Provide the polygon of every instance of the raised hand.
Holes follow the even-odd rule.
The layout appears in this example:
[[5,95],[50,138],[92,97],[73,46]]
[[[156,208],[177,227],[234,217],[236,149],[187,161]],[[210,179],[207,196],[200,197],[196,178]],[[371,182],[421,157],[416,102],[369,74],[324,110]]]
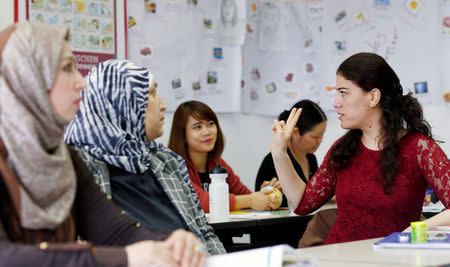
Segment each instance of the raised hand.
[[297,122],[300,116],[302,109],[293,108],[291,111],[289,116],[286,122],[274,120],[273,123],[272,128],[274,135],[271,142],[270,149],[272,153],[286,152],[289,143],[293,132]]

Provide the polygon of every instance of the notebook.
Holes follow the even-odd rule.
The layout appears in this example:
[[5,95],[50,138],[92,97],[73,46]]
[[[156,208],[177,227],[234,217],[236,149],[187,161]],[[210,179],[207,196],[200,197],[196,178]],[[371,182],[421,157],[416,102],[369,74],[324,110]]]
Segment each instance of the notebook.
[[[427,233],[427,242],[421,243],[411,243],[411,233],[405,233],[395,232],[390,235],[379,241],[374,243],[374,248],[401,248],[424,249],[450,249],[450,233],[436,232],[431,232]],[[400,236],[407,236],[407,242],[400,242]]]

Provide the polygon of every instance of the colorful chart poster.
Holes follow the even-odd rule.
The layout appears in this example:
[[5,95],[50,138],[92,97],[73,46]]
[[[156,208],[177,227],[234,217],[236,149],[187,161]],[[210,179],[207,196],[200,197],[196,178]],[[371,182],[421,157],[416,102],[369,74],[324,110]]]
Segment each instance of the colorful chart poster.
[[28,0],[26,7],[26,18],[32,22],[38,22],[56,25],[65,25],[69,27],[71,33],[70,44],[74,54],[77,69],[85,76],[93,66],[102,61],[114,58],[116,54],[115,0],[100,0],[96,1],[84,0]]

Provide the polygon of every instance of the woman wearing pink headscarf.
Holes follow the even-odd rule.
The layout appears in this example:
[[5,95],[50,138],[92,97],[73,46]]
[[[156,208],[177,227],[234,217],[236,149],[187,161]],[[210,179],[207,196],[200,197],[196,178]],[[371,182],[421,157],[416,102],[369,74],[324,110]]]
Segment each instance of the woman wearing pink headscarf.
[[69,34],[67,28],[24,22],[8,28],[0,33],[0,197],[0,266],[147,266],[151,265],[166,266],[201,266],[205,255],[200,252],[201,243],[194,235],[183,230],[163,234],[150,232],[125,216],[101,193],[93,181],[92,176],[74,151],[63,142],[64,126],[76,116],[81,99],[80,92],[87,84],[75,67],[72,53],[67,42]]

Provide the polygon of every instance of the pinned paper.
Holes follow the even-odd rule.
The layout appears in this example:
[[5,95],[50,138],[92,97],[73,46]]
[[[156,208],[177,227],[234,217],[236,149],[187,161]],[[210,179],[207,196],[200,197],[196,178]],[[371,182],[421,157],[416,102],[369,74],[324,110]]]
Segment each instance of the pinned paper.
[[381,9],[385,9],[390,6],[390,0],[374,0],[373,3],[374,8]]
[[363,10],[362,10],[355,12],[353,15],[353,20],[355,27],[358,27],[363,25],[367,23],[368,23],[369,19],[369,15],[367,11]]
[[294,77],[294,74],[292,73],[288,73],[285,77],[285,81],[290,83],[290,81],[291,83]]
[[145,8],[147,12],[156,13],[156,3],[153,1],[145,0],[144,5],[145,3]]
[[171,81],[172,87],[174,89],[180,88],[181,86],[181,79],[177,78],[179,79],[175,79]]
[[135,17],[129,16],[128,21],[128,28],[130,28],[136,25],[136,22],[134,18]]
[[408,0],[405,2],[406,8],[406,10],[412,14],[416,15],[420,10],[421,9],[423,4],[422,5],[421,1],[415,0]]
[[215,71],[208,71],[207,74],[207,83],[210,84],[216,84],[218,79],[217,76],[217,72]]
[[251,70],[251,78],[256,81],[257,80],[259,80],[261,78],[260,73],[258,68],[254,67]]
[[151,50],[150,47],[146,46],[144,47],[140,50],[140,54],[146,56],[147,56],[151,54]]
[[346,50],[346,41],[338,40],[336,41],[334,41],[335,48],[336,52],[345,52]]
[[256,101],[259,100],[259,95],[257,90],[256,89],[252,89],[250,92],[250,98],[252,101]]
[[424,94],[428,93],[428,86],[426,81],[421,81],[419,82],[415,82],[414,85],[414,90],[415,94]]
[[204,18],[203,20],[203,24],[205,28],[210,29],[214,28],[213,27],[213,23],[211,19],[209,18]]
[[305,66],[305,74],[310,75],[314,73],[314,68],[313,63],[306,63]]
[[275,92],[277,88],[276,87],[275,83],[273,82],[270,83],[265,86],[266,92],[270,94]]
[[192,87],[194,91],[197,91],[201,89],[201,86],[200,81],[195,81],[192,83]]
[[213,55],[215,59],[223,59],[223,49],[220,47],[216,48],[213,48]]

